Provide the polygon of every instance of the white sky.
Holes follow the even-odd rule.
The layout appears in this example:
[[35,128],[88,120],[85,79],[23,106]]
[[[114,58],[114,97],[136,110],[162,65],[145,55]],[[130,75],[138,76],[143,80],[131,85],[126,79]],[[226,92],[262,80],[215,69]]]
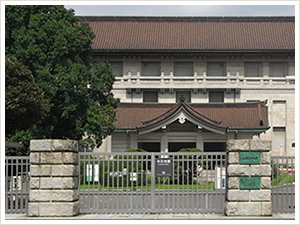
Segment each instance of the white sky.
[[65,5],[66,8],[71,8],[75,10],[75,14],[79,16],[295,16],[295,7],[292,5]]

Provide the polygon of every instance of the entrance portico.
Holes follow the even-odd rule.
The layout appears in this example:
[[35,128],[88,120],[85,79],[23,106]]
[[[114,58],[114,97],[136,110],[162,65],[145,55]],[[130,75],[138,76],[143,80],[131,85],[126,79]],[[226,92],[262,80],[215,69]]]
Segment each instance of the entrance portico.
[[197,148],[206,151],[225,151],[225,141],[232,139],[252,139],[254,135],[258,135],[268,129],[266,102],[250,103],[236,103],[202,104],[189,104],[182,100],[175,104],[132,104],[121,103],[118,108],[117,115],[116,129],[112,136],[112,152],[121,152],[131,148],[141,148],[151,152],[175,152],[182,148],[191,147]]

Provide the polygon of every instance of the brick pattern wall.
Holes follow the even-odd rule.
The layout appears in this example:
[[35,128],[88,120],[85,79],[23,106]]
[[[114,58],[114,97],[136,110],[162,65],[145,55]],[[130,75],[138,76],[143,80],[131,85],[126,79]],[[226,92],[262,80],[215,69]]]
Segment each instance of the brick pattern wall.
[[[272,216],[271,189],[271,141],[253,140],[229,140],[227,143],[227,161],[228,159],[227,168],[227,190],[225,208],[225,214],[228,216]],[[251,164],[244,165],[240,164],[240,152],[260,152],[260,163],[255,165]],[[242,177],[258,177],[261,186],[242,190],[240,182]]]
[[74,216],[79,214],[79,201],[78,178],[79,171],[78,164],[78,145],[77,141],[67,140],[32,140],[30,143],[30,177],[31,175],[30,184],[28,212],[28,216]]

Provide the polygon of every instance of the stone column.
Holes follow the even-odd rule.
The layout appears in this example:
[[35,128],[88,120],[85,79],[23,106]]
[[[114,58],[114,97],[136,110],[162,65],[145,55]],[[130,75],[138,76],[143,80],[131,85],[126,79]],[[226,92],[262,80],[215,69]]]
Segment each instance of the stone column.
[[30,143],[30,177],[31,175],[30,184],[28,212],[28,216],[74,216],[79,214],[79,201],[78,178],[79,173],[78,162],[78,142],[70,140],[32,140]]
[[229,140],[227,143],[227,189],[225,207],[225,214],[228,216],[272,216],[271,190],[271,141],[255,140]]

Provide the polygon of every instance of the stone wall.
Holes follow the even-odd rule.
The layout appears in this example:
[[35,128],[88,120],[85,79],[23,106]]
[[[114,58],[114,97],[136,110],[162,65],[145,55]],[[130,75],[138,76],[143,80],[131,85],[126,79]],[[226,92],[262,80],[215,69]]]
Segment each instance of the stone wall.
[[31,175],[30,184],[29,200],[28,209],[28,216],[74,216],[79,214],[79,201],[78,178],[79,171],[78,164],[78,142],[70,140],[32,140],[30,143],[30,177]]
[[[271,190],[271,141],[255,140],[229,140],[227,143],[227,189],[225,207],[225,214],[228,216],[272,216]],[[248,157],[249,164],[244,164],[241,160],[241,152],[247,152],[251,154],[256,154],[260,156],[260,160],[251,161],[253,157]]]

